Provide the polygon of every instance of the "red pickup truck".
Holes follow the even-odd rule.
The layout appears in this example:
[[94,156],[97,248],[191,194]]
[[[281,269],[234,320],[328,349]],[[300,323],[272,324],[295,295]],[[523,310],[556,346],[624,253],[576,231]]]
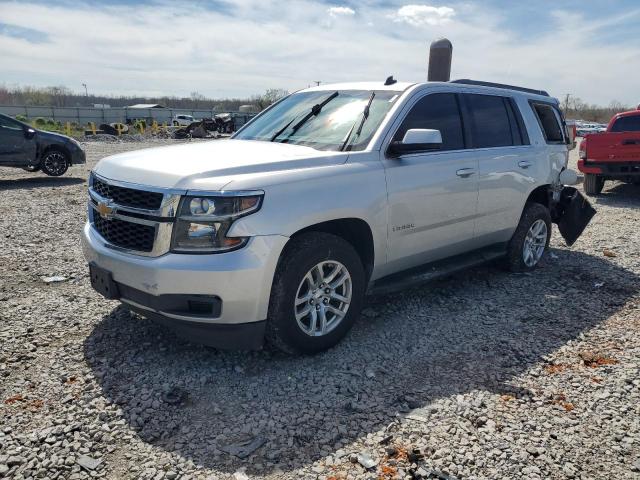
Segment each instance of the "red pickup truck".
[[584,173],[584,190],[587,195],[596,195],[602,192],[605,180],[618,180],[630,183],[640,184],[640,106],[638,110],[630,111],[616,114],[609,123],[606,132],[598,134],[590,134],[585,137],[580,145],[579,154],[578,169]]

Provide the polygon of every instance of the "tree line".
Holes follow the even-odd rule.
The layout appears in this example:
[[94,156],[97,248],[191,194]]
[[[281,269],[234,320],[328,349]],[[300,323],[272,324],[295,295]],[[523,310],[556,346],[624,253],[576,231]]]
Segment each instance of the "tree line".
[[99,95],[91,94],[78,94],[63,86],[40,87],[24,86],[5,87],[0,85],[0,105],[15,106],[21,105],[34,106],[75,107],[90,106],[97,104],[106,104],[112,107],[123,107],[141,103],[154,104],[160,104],[168,108],[187,109],[213,109],[220,112],[229,111],[237,111],[241,105],[255,105],[260,111],[288,94],[287,90],[279,89],[267,89],[264,93],[253,95],[247,98],[236,98],[214,99],[208,98],[198,92],[192,92],[189,97],[166,96],[156,97]]
[[635,109],[640,106],[634,106],[626,105],[618,101],[613,101],[607,106],[601,106],[587,103],[578,97],[567,95],[561,101],[561,106],[566,118],[570,119],[601,123],[608,123],[611,118],[617,113]]
[[[218,112],[237,111],[241,105],[255,105],[260,111],[288,94],[287,90],[274,88],[268,89],[263,93],[244,98],[211,99],[195,91],[187,97],[168,96],[154,97],[132,96],[113,96],[75,93],[65,86],[38,87],[26,86],[5,87],[0,85],[0,105],[11,105],[70,107],[92,106],[96,104],[107,104],[113,107],[123,107],[141,103],[160,104],[168,108],[185,109],[213,109]],[[561,101],[561,106],[567,119],[572,119],[603,123],[607,123],[615,113],[636,108],[614,100],[607,106],[601,106],[587,103],[578,97],[567,95]]]

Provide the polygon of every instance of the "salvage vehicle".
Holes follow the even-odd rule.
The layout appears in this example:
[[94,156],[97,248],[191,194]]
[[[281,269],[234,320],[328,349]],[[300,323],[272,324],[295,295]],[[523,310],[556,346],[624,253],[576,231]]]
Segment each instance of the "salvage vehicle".
[[93,288],[108,299],[117,299],[129,309],[168,326],[189,339],[223,348],[259,348],[264,340],[287,353],[313,353],[329,349],[346,335],[359,315],[366,295],[405,289],[451,272],[498,259],[514,272],[529,272],[542,261],[555,222],[568,244],[573,244],[596,212],[574,187],[578,175],[567,168],[570,139],[557,101],[544,91],[469,80],[401,84],[390,77],[385,81],[316,86],[285,97],[248,122],[231,139],[135,151],[104,158],[96,165],[89,178],[88,219],[82,237]]
[[178,114],[173,117],[173,122],[172,122],[174,126],[186,126],[191,125],[194,121],[194,117],[190,115],[182,114]]
[[640,184],[640,109],[619,113],[613,116],[604,133],[587,135],[580,144],[579,154],[578,169],[584,173],[584,190],[589,195],[597,195],[601,193],[607,180],[616,180],[631,183]]
[[33,172],[40,170],[50,176],[62,176],[71,164],[84,164],[86,160],[85,153],[80,144],[74,139],[61,134],[36,129],[7,115],[0,114],[0,166],[17,167]]

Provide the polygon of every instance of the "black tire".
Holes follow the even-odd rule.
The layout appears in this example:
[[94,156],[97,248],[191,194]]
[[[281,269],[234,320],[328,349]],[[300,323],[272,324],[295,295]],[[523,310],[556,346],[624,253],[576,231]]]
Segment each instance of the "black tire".
[[588,173],[584,175],[584,190],[587,195],[592,196],[597,195],[601,193],[603,189],[605,180],[601,176],[594,174],[588,174]]
[[60,149],[52,148],[45,152],[41,159],[40,166],[41,170],[46,174],[50,176],[60,176],[67,172],[70,163],[70,159],[68,153]]
[[[293,354],[311,354],[327,350],[336,344],[348,333],[361,311],[365,290],[365,273],[361,259],[350,243],[335,235],[319,232],[309,232],[301,235],[291,240],[287,245],[280,259],[273,282],[266,331],[266,339],[269,344],[286,353]],[[345,315],[332,330],[321,336],[312,336],[304,332],[295,317],[295,299],[302,281],[310,270],[321,262],[331,260],[341,263],[347,270],[351,278],[352,297]]]
[[[544,255],[550,241],[552,225],[550,213],[546,207],[537,203],[527,203],[522,214],[520,221],[508,245],[506,258],[507,268],[513,272],[525,272],[535,269]],[[538,220],[542,220],[546,225],[546,239],[544,243],[544,249],[542,254],[533,265],[526,265],[524,257],[525,240],[529,231]]]

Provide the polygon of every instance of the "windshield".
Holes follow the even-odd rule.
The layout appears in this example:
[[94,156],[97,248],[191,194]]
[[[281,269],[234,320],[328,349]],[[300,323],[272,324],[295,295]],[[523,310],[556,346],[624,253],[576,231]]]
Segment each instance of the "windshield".
[[307,146],[320,150],[340,151],[349,133],[353,132],[349,141],[349,150],[363,150],[366,146],[389,110],[401,93],[396,91],[376,91],[370,106],[368,116],[359,135],[355,135],[354,124],[358,127],[372,92],[365,90],[340,90],[334,98],[324,104],[317,115],[313,115],[296,129],[295,126],[311,112],[314,106],[324,103],[334,92],[326,91],[302,92],[289,96],[261,115],[234,136],[235,139],[281,142]]

